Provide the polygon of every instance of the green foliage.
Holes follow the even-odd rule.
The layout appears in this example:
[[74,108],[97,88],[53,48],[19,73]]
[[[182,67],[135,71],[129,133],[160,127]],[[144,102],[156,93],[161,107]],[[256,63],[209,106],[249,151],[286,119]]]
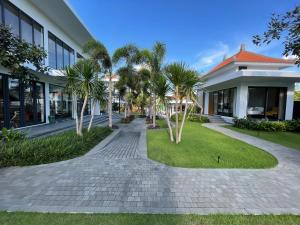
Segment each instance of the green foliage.
[[2,128],[2,130],[0,136],[0,137],[2,144],[10,144],[14,142],[24,140],[26,138],[26,134],[15,130],[13,129]]
[[[194,122],[205,123],[209,123],[209,119],[207,117],[203,116],[200,117],[200,116],[193,114],[191,114],[187,116],[187,121]],[[178,121],[181,122],[183,117],[183,115],[184,114],[180,113],[178,115]],[[171,119],[174,123],[176,119],[176,115],[175,114],[171,116]]]
[[300,101],[300,91],[295,91],[294,96],[294,101]]
[[[183,139],[179,144],[169,142],[169,134],[164,130],[148,130],[147,135],[148,157],[159,162],[164,163],[170,166],[192,168],[265,168],[274,167],[277,163],[277,159],[270,154],[258,148],[238,140],[229,137],[220,133],[204,127],[201,124],[192,122],[187,122],[184,128]],[[220,161],[218,164],[218,156],[220,156]]]
[[0,24],[0,64],[4,67],[9,69],[12,75],[17,76],[23,79],[33,79],[34,77],[30,72],[30,70],[23,64],[28,63],[33,64],[37,71],[42,72],[48,71],[46,67],[45,68],[43,62],[47,55],[43,48],[26,42],[19,38],[14,36],[11,32],[10,28],[4,25]]
[[236,118],[232,121],[234,121],[234,127],[245,129],[263,131],[273,132],[282,131],[300,131],[300,120],[286,121],[270,121],[262,120],[244,119],[240,119]]
[[107,128],[93,127],[90,132],[84,131],[82,136],[78,136],[75,131],[68,131],[61,134],[51,136],[44,138],[40,138],[28,140],[26,139],[13,141],[4,145],[1,145],[0,150],[0,167],[34,165],[55,162],[70,159],[84,154],[97,144],[107,136],[111,133],[111,129]]
[[262,36],[256,35],[253,38],[253,43],[257,45],[261,45],[262,43],[267,44],[271,43],[274,40],[278,40],[284,38],[283,45],[284,43],[284,48],[283,55],[288,56],[290,55],[297,56],[296,64],[300,65],[300,40],[299,42],[300,32],[299,26],[300,20],[300,6],[296,6],[293,10],[289,11],[282,15],[274,14],[273,15],[268,25],[268,31],[264,32]]
[[135,115],[131,115],[125,118],[122,118],[121,121],[121,123],[129,123],[135,119]]

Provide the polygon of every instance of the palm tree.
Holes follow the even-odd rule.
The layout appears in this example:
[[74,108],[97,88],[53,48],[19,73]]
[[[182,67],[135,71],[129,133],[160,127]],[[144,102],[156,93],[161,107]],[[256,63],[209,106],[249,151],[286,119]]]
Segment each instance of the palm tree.
[[[150,80],[152,84],[162,73],[162,69],[163,63],[166,53],[166,46],[165,44],[160,42],[156,42],[153,47],[151,51],[145,49],[140,53],[143,60],[143,62],[145,62],[148,67],[150,71]],[[151,103],[152,101],[150,100],[150,103],[154,105],[153,106],[152,115],[153,123],[152,127],[156,127],[156,94],[153,87],[152,86],[153,103]]]
[[93,39],[88,41],[85,45],[83,49],[85,53],[88,53],[91,57],[91,58],[99,67],[104,69],[104,74],[108,73],[109,79],[108,91],[109,95],[108,100],[108,107],[109,123],[109,127],[112,128],[112,88],[113,90],[112,83],[112,60],[105,46],[100,42]]
[[194,96],[194,89],[199,80],[198,72],[194,70],[187,70],[185,73],[185,77],[184,81],[182,85],[182,93],[185,97],[185,107],[183,116],[180,129],[179,132],[179,142],[181,142],[182,132],[185,122],[188,109],[188,103],[190,99]]
[[[88,100],[89,96],[90,96],[93,89],[94,82],[97,77],[97,75],[99,71],[99,67],[95,66],[94,62],[90,60],[80,60],[73,68],[69,68],[66,70],[67,84],[68,89],[73,91],[76,95],[81,97],[84,99],[82,109],[81,107],[80,119],[76,126],[77,134],[81,136],[82,136],[83,120],[84,113]],[[78,118],[75,120],[78,121]],[[78,115],[75,116],[78,117]]]
[[165,68],[166,75],[169,81],[172,85],[173,91],[175,95],[175,114],[176,120],[175,124],[176,142],[177,145],[179,142],[179,133],[178,114],[178,101],[180,96],[179,95],[179,91],[182,87],[184,83],[187,69],[187,67],[184,63],[180,62],[182,63],[173,63],[169,65]]
[[94,116],[96,103],[98,102],[99,104],[103,103],[107,101],[107,97],[106,88],[104,82],[99,79],[98,79],[94,82],[94,86],[93,89],[91,93],[91,97],[93,100],[91,112],[91,117],[88,128],[88,131],[90,131],[92,124]]
[[159,76],[154,82],[154,89],[157,96],[162,104],[164,105],[166,113],[166,119],[168,126],[170,138],[171,142],[174,142],[173,131],[170,122],[170,118],[168,104],[167,95],[170,91],[171,89],[165,77],[163,76]]

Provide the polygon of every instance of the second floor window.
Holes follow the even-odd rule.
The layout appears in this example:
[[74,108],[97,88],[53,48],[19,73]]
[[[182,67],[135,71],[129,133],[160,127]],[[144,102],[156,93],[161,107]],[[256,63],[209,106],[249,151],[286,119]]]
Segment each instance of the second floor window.
[[[3,1],[0,0],[0,22],[10,27],[11,31],[15,36],[19,37],[29,43],[37,45],[41,47],[43,47],[43,27],[36,22],[36,21],[29,17],[29,16],[9,2],[5,0]],[[2,7],[3,7],[3,11],[2,12]],[[1,14],[4,12],[4,15]]]
[[75,63],[75,59],[74,50],[67,45],[54,35],[53,34],[49,32],[48,39],[48,50],[49,66],[54,69],[62,69]]

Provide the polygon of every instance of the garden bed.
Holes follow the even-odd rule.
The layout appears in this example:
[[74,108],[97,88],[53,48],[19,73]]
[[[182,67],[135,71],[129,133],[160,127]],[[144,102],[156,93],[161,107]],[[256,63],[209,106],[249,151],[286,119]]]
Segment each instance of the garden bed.
[[90,131],[84,130],[82,137],[78,136],[74,130],[69,131],[55,135],[43,138],[33,139],[28,140],[28,139],[13,142],[1,145],[0,150],[0,167],[17,166],[35,165],[55,162],[74,158],[80,156],[84,154],[90,150],[96,145],[100,142],[112,132],[112,130],[106,127],[93,127]]

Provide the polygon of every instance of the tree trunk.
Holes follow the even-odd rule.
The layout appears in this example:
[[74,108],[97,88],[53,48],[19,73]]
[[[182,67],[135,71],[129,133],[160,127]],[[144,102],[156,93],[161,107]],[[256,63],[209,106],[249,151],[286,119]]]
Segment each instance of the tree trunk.
[[121,113],[121,109],[120,106],[121,108],[120,99],[121,101],[121,96],[119,94],[119,114]]
[[78,133],[81,137],[82,135],[83,121],[84,111],[87,104],[88,98],[87,94],[84,99],[83,105],[81,111],[80,122],[78,132]]
[[94,99],[91,113],[91,116],[88,128],[88,132],[89,132],[92,126],[94,116],[95,112],[96,101]]
[[179,139],[178,133],[179,135],[178,130],[179,132],[178,121],[178,86],[176,86],[175,102],[175,110],[176,122],[175,126],[176,134],[176,144],[180,143],[179,142],[179,140],[178,137]]
[[127,116],[127,103],[125,103],[124,110],[124,117],[126,120]]
[[187,96],[186,100],[184,114],[182,120],[180,129],[179,134],[179,142],[181,142],[182,133],[186,117],[187,113],[188,106],[188,102],[189,98]]
[[150,99],[149,112],[149,116],[151,120],[152,118],[152,93],[150,93]]
[[76,134],[79,134],[78,129],[79,131],[79,123],[77,109],[77,96],[74,92],[72,95],[73,103],[72,107],[73,109],[73,113],[75,113],[75,117],[76,129]]
[[108,105],[109,105],[108,109],[109,117],[109,127],[112,128],[112,75],[110,71],[109,78],[109,101]]
[[171,142],[174,142],[173,133],[173,132],[170,121],[169,115],[169,111],[167,105],[165,106],[166,108],[166,118],[169,131],[170,138]]
[[156,126],[156,94],[154,94],[153,101],[154,102],[153,107],[153,114],[152,119],[153,117],[153,122],[152,127],[155,128]]

